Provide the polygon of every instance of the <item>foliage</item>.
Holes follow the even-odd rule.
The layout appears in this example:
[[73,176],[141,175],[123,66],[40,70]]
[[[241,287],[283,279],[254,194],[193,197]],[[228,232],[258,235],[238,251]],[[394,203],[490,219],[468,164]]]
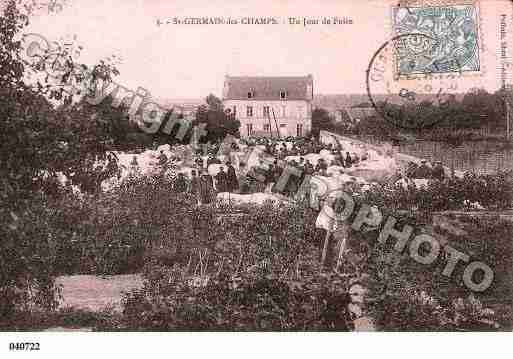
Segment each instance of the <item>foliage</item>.
[[239,135],[240,122],[236,119],[234,115],[224,111],[222,105],[222,101],[218,98],[211,94],[206,99],[208,106],[200,106],[197,111],[195,120],[193,124],[198,127],[205,123],[206,136],[202,137],[200,142],[204,143],[211,142],[222,142],[226,136],[230,135],[238,137]]
[[[510,255],[513,248],[508,238],[513,230],[513,223],[495,218],[481,218],[477,216],[465,217],[458,217],[460,233],[455,234],[437,227],[435,238],[440,240],[443,236],[453,248],[470,255],[470,261],[481,261],[490,265],[494,273],[493,284],[483,293],[473,293],[464,284],[462,279],[464,266],[458,266],[449,278],[442,274],[447,260],[443,248],[437,259],[429,265],[419,264],[411,258],[406,247],[400,254],[393,248],[396,242],[392,238],[384,244],[378,242],[377,237],[384,224],[384,220],[380,229],[364,233],[352,230],[349,245],[352,252],[350,262],[356,267],[358,272],[370,277],[367,281],[369,290],[368,299],[372,316],[381,330],[403,331],[458,330],[509,330],[512,322],[511,299],[512,294],[513,262]],[[397,219],[396,228],[401,229],[407,224],[414,228],[413,236],[424,232],[426,219],[413,216],[409,213],[391,208],[381,207],[385,219],[391,214]]]
[[318,137],[321,130],[332,131],[336,128],[335,127],[334,118],[330,115],[328,111],[322,108],[316,108],[312,110],[312,121],[311,134],[316,137]]
[[109,330],[107,329],[118,327],[121,320],[120,315],[111,309],[106,309],[99,312],[93,312],[72,308],[65,308],[54,311],[30,311],[18,312],[8,320],[0,320],[0,331],[38,331],[53,328],[72,328],[81,329],[88,328],[96,330]]
[[487,174],[483,175],[467,172],[462,179],[455,177],[441,181],[430,181],[427,186],[418,188],[412,185],[406,188],[390,185],[375,188],[371,191],[367,192],[365,196],[367,201],[381,208],[387,208],[395,210],[408,210],[430,214],[441,211],[454,210],[469,210],[478,204],[490,210],[503,210],[511,208],[513,201],[513,184],[510,172],[501,172],[491,175]]
[[[150,267],[153,277],[142,291],[132,292],[126,296],[122,324],[125,328],[133,330],[190,330],[199,331],[206,330],[255,331],[278,330],[282,331],[293,330],[349,330],[349,319],[346,307],[348,303],[347,289],[341,281],[328,280],[322,277],[308,277],[296,282],[292,282],[259,273],[246,273],[242,272],[235,276],[230,276],[224,271],[214,277],[210,277],[205,285],[194,285],[194,281],[188,281],[181,271]],[[158,280],[154,274],[159,273]]]
[[[58,88],[59,83],[26,82],[25,76],[30,70],[46,75],[48,69],[38,63],[29,63],[23,59],[23,45],[20,39],[22,31],[28,24],[28,14],[35,9],[22,7],[23,2],[10,0],[5,3],[0,21],[0,63],[0,93],[1,97],[0,116],[0,197],[0,215],[3,225],[0,231],[0,261],[1,265],[0,282],[0,314],[5,318],[15,314],[16,310],[32,305],[55,308],[57,293],[53,285],[54,265],[56,252],[52,245],[55,233],[51,226],[53,207],[49,204],[54,196],[58,198],[67,192],[60,187],[57,176],[58,172],[75,175],[83,190],[89,190],[87,177],[99,175],[94,167],[94,159],[106,159],[106,136],[101,125],[93,118],[84,116],[78,108],[69,109],[66,105],[71,103],[66,95]],[[65,82],[66,71],[57,70],[62,76],[60,80]],[[67,69],[76,67],[66,59]],[[114,69],[100,65],[95,69]],[[47,66],[55,65],[48,61]]]

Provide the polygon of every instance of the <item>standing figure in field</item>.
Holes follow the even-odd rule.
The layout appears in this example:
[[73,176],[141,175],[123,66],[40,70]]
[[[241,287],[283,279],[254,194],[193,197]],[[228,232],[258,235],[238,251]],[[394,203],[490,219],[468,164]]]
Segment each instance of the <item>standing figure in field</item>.
[[353,161],[351,157],[349,152],[346,152],[345,167],[350,168],[352,167]]
[[226,163],[227,167],[227,191],[232,193],[236,191],[237,190],[239,186],[238,184],[238,180],[235,169],[231,163],[232,162],[228,162]]
[[189,188],[189,192],[194,195],[197,201],[197,204],[200,204],[200,197],[199,193],[200,183],[200,178],[196,175],[196,171],[192,169],[191,174],[191,179]]
[[337,253],[337,244],[332,236],[337,229],[337,220],[334,208],[336,199],[332,197],[328,197],[316,220],[317,238],[322,249],[320,262],[321,264],[321,270],[328,270],[335,264],[335,253]]
[[158,158],[158,162],[159,166],[163,168],[166,164],[168,160],[167,156],[165,155],[163,150],[161,150],[159,155]]
[[214,191],[212,175],[211,177],[206,170],[204,170],[199,180],[199,190],[200,204],[202,204],[211,203],[213,199],[214,195]]
[[183,173],[178,173],[177,177],[173,185],[174,190],[177,192],[182,193],[187,191],[188,185],[187,181]]
[[219,173],[215,176],[216,182],[216,188],[219,193],[228,191],[228,185],[227,187],[228,178],[226,172],[224,172],[224,167],[220,167],[220,169]]
[[441,161],[436,161],[434,166],[432,170],[432,178],[436,180],[443,181],[445,177],[445,172]]

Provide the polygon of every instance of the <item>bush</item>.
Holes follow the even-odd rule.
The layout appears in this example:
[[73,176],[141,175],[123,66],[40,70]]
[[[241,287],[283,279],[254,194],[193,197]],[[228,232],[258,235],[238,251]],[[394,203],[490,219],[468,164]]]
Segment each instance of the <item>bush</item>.
[[[337,330],[348,330],[350,321],[346,308],[349,301],[347,290],[340,281],[332,281],[322,277],[308,278],[296,283],[258,273],[253,274],[241,273],[236,276],[229,276],[225,273],[209,278],[207,282],[196,286],[193,278],[185,276],[180,270],[171,271],[163,268],[151,267],[152,277],[143,290],[130,293],[125,297],[122,325],[127,330],[150,330],[167,331],[171,330],[190,331],[205,331],[220,330],[235,331]],[[154,277],[159,272],[158,279]]]

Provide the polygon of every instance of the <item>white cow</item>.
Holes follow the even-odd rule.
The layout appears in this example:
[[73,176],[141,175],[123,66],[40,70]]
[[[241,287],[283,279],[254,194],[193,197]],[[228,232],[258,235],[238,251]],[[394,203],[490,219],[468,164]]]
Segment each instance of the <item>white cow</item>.
[[320,151],[319,154],[326,162],[328,165],[332,163],[331,162],[335,160],[335,156],[329,151],[324,149]]
[[268,193],[239,194],[235,194],[226,192],[222,192],[217,195],[217,200],[223,203],[228,203],[236,205],[247,204],[263,205],[266,201],[270,201],[276,204],[280,204],[284,202],[284,200],[276,195]]
[[210,164],[208,167],[208,173],[213,177],[214,177],[219,173],[221,168],[223,168],[225,173],[226,173],[227,166],[223,164]]
[[409,186],[414,186],[418,189],[425,188],[427,188],[429,183],[429,179],[411,179],[403,177],[394,183],[396,184],[394,185],[402,187],[404,189],[408,189]]

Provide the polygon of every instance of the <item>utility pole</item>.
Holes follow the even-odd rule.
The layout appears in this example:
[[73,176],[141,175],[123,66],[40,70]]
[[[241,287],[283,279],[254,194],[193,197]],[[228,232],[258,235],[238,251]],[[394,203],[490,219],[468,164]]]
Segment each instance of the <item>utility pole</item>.
[[279,130],[278,124],[276,118],[275,113],[273,108],[271,108],[272,110],[274,120],[275,124],[278,137],[279,140],[281,137]]
[[510,121],[511,117],[510,110],[510,104],[508,100],[506,93],[505,95],[506,114],[507,130],[506,137],[509,142],[510,138]]
[[[269,126],[269,129],[271,137],[272,139],[272,127],[270,115],[269,110],[267,113],[268,122]],[[270,106],[266,106],[268,110],[270,108]]]

